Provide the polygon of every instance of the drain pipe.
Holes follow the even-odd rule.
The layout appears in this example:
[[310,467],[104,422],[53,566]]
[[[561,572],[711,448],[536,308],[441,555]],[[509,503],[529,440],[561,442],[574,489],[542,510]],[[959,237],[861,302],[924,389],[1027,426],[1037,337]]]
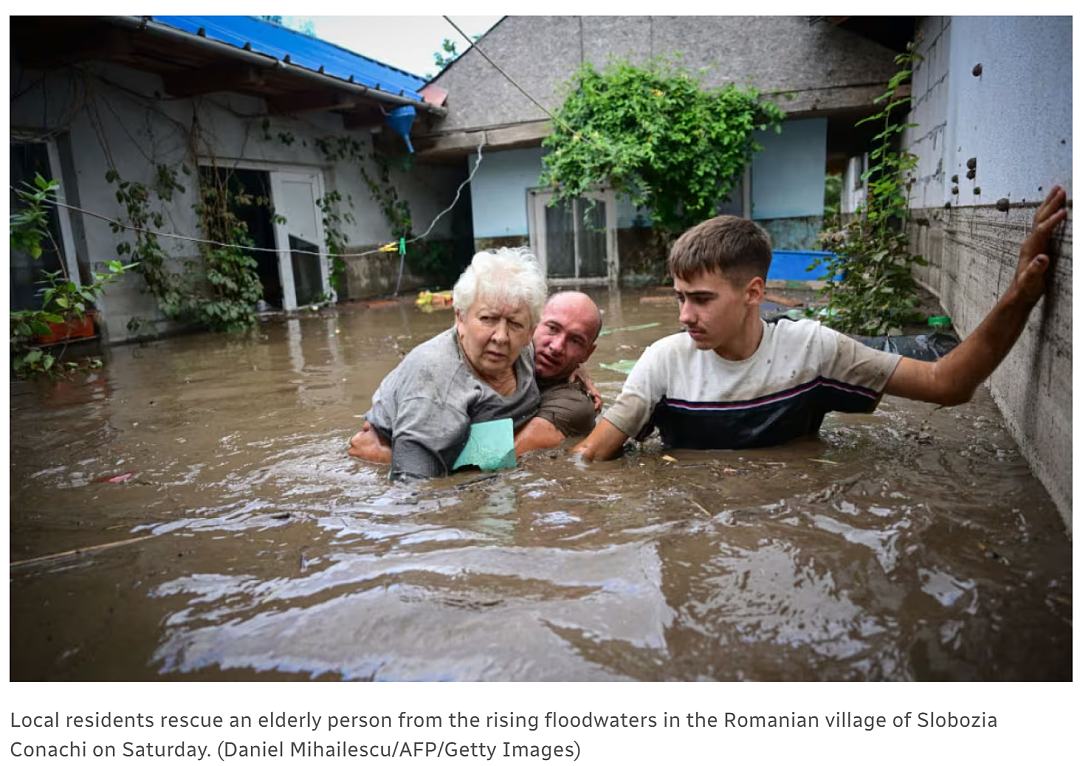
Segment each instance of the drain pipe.
[[258,53],[229,44],[179,30],[144,17],[114,16],[106,17],[108,21],[135,31],[145,32],[184,44],[203,48],[209,51],[266,69],[272,69],[309,80],[324,86],[356,94],[397,106],[411,106],[428,112],[439,117],[445,117],[448,112],[447,108],[421,101],[417,101],[363,85],[333,77],[287,63],[267,54]]

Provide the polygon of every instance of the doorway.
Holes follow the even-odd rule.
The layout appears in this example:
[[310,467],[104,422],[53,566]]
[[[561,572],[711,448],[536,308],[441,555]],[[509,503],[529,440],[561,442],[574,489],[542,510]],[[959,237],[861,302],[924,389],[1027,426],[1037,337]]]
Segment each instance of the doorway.
[[283,307],[286,311],[334,297],[329,282],[329,263],[322,244],[325,240],[319,203],[323,195],[322,172],[301,170],[293,171],[275,171],[270,172],[271,187],[277,216],[274,223],[279,249],[278,262],[283,291]]
[[237,223],[243,226],[250,241],[249,246],[263,249],[246,252],[257,262],[257,274],[263,289],[263,298],[271,307],[281,308],[283,304],[283,292],[278,265],[277,247],[272,219],[274,213],[271,202],[270,172],[243,168],[209,167],[203,166],[200,171],[206,176],[216,175],[216,188],[227,189],[230,211],[236,218]]
[[259,249],[248,251],[257,263],[257,273],[263,288],[263,297],[271,308],[289,311],[314,303],[331,296],[327,258],[321,245],[324,241],[321,211],[319,205],[323,192],[321,171],[269,169],[245,162],[245,166],[213,167],[202,165],[200,172],[215,178],[220,189],[228,188],[230,211],[244,225],[252,247]]

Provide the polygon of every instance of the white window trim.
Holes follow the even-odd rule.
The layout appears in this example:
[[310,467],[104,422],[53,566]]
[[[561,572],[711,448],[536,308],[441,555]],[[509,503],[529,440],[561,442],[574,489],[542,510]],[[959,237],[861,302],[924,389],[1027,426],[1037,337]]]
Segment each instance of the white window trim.
[[[617,245],[617,203],[614,189],[602,187],[581,196],[595,199],[605,203],[605,223],[607,258],[607,277],[547,277],[549,284],[579,284],[583,285],[617,283],[619,272],[619,257]],[[539,260],[544,274],[548,274],[546,242],[546,227],[544,223],[543,209],[554,194],[552,187],[537,187],[526,190],[530,248]]]

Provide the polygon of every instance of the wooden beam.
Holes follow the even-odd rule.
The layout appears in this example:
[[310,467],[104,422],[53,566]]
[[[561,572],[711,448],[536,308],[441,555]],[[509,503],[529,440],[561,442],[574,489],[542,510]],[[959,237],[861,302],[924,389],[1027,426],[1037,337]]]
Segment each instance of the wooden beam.
[[463,154],[472,153],[482,143],[485,150],[490,149],[508,149],[538,145],[551,131],[551,124],[548,120],[486,129],[482,130],[462,131],[437,135],[417,135],[412,138],[419,157],[444,154]]
[[[874,103],[874,99],[881,95],[887,84],[883,82],[875,85],[841,86],[771,94],[767,97],[790,117],[829,116],[835,114],[872,108],[874,112],[881,110]],[[897,97],[911,96],[910,83],[905,83],[897,87]]]
[[245,90],[261,86],[264,81],[264,73],[258,68],[248,64],[233,62],[228,62],[190,71],[163,75],[166,92],[173,96],[182,97],[229,91]]

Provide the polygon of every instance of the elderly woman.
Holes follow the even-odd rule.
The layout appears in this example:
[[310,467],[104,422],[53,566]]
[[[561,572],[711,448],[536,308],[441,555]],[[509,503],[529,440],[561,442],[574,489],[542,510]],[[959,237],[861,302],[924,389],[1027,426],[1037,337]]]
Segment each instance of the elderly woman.
[[512,418],[515,431],[537,412],[540,398],[534,375],[533,353],[530,340],[546,299],[546,283],[535,257],[525,249],[501,249],[479,252],[454,286],[455,326],[414,348],[380,385],[374,396],[365,429],[352,438],[349,454],[368,459],[378,454],[380,443],[389,443],[391,450],[391,478],[424,478],[447,475],[468,440],[470,424]]

